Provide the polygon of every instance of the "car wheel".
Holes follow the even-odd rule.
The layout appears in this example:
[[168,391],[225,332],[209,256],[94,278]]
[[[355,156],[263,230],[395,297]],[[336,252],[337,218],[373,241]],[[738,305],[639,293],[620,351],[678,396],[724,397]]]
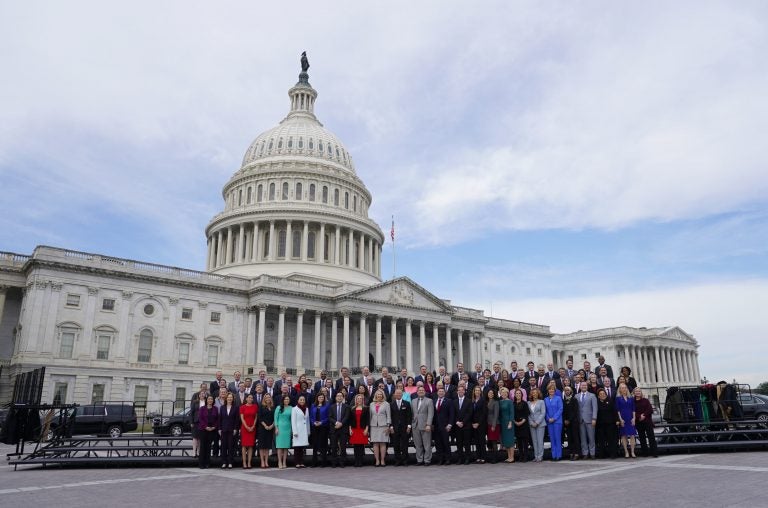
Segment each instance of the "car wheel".
[[178,424],[175,424],[170,427],[170,434],[175,437],[180,437],[183,433],[183,429],[182,425]]
[[117,438],[121,437],[122,433],[122,428],[118,425],[113,425],[108,428],[108,433],[111,438]]
[[767,422],[768,422],[768,413],[762,413],[758,415],[757,414],[756,420],[764,423]]

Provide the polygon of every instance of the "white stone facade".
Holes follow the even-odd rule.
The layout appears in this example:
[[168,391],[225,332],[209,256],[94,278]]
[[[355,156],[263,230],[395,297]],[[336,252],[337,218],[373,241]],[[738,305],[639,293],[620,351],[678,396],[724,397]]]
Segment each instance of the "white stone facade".
[[555,336],[547,326],[489,317],[481,310],[459,307],[437,297],[407,277],[381,282],[381,248],[385,238],[379,226],[367,216],[372,197],[356,174],[350,155],[334,135],[324,129],[313,113],[317,96],[305,73],[289,92],[292,107],[284,122],[257,137],[246,152],[243,165],[223,187],[224,210],[207,225],[207,264],[204,272],[48,247],[37,247],[31,255],[0,253],[0,364],[4,367],[0,384],[0,402],[8,401],[15,375],[41,365],[47,366],[43,400],[85,403],[94,400],[174,400],[188,398],[201,381],[211,381],[220,369],[228,380],[236,369],[245,377],[265,367],[270,373],[336,371],[342,366],[403,367],[414,373],[422,363],[434,371],[442,364],[450,373],[457,362],[488,367],[499,360],[507,368],[512,361],[562,365],[571,356],[577,368],[603,354],[614,368],[629,364],[641,386],[654,388],[693,383],[700,379],[696,340],[678,328],[618,328]]

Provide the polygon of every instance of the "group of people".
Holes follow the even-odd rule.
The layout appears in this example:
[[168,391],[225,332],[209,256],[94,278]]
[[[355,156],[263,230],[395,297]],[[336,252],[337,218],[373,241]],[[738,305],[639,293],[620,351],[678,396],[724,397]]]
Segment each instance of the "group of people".
[[585,361],[582,369],[574,370],[570,359],[563,368],[529,362],[521,369],[514,360],[507,371],[498,361],[491,371],[476,363],[474,372],[465,372],[462,362],[449,374],[442,365],[433,373],[423,364],[413,377],[404,368],[395,376],[384,366],[377,380],[366,366],[355,380],[345,366],[335,381],[324,372],[315,382],[303,374],[295,384],[286,372],[276,381],[262,370],[256,380],[234,373],[234,381],[227,383],[219,371],[213,383],[203,383],[191,401],[193,447],[201,468],[209,468],[212,455],[221,457],[221,468],[232,468],[238,437],[243,468],[250,469],[256,448],[261,468],[270,468],[270,452],[276,449],[278,469],[287,468],[288,449],[293,449],[294,467],[305,468],[305,450],[312,446],[312,467],[346,467],[348,445],[354,448],[354,467],[363,466],[366,447],[372,447],[375,467],[386,467],[389,446],[393,448],[393,466],[409,465],[409,447],[413,444],[416,465],[529,461],[543,461],[545,436],[549,437],[552,461],[604,458],[616,458],[622,451],[625,458],[636,458],[636,437],[640,442],[640,454],[656,456],[652,406],[635,381],[628,366],[622,367],[618,378],[602,356],[594,370]]

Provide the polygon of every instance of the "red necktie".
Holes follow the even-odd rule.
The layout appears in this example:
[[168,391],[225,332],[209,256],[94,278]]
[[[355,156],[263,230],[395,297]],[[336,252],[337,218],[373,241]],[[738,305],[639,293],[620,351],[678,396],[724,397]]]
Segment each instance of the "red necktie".
[[437,407],[437,409],[438,413],[440,411],[442,399],[439,399],[438,402]]

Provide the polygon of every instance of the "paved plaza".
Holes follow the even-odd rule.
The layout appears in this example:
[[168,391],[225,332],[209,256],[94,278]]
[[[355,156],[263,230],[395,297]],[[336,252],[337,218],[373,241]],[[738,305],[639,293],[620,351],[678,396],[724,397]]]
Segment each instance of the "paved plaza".
[[[459,506],[488,507],[574,505],[606,498],[608,505],[627,507],[691,506],[704,507],[744,506],[749,507],[768,506],[765,483],[768,471],[768,454],[763,452],[675,455],[652,459],[623,459],[582,462],[491,464],[463,466],[331,468],[275,470],[233,470],[186,468],[43,468],[27,466],[16,471],[3,460],[0,470],[0,506],[108,506],[113,507],[160,506],[167,507],[199,505],[201,501],[247,503],[274,503],[286,507],[319,507],[334,506],[376,508],[423,506],[455,507]],[[4,457],[12,448],[3,445],[0,450]]]

